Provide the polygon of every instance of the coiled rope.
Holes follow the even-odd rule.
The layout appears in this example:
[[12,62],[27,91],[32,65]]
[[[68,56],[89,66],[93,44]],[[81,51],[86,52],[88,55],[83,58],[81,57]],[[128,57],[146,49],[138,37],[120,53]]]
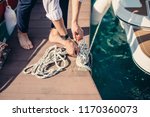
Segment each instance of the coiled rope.
[[[56,45],[49,47],[44,54],[40,60],[36,63],[32,65],[26,67],[23,71],[25,74],[29,74],[34,75],[38,78],[42,79],[47,78],[49,78],[55,75],[60,72],[67,67],[66,60],[67,62],[66,57],[67,53],[64,49],[64,48],[57,47]],[[93,37],[92,40],[90,47],[88,49],[88,45],[86,43],[85,39],[83,39],[79,42],[78,46],[80,50],[77,56],[76,61],[76,65],[81,68],[87,69],[87,70],[91,71],[91,69],[88,65],[89,61],[89,58],[90,52],[93,46],[93,44],[96,38],[96,36],[98,32],[99,27],[101,22],[100,21],[97,27]],[[56,69],[53,69],[50,67],[53,63],[56,67]],[[63,64],[61,67],[60,63],[64,63]]]
[[[26,67],[23,71],[25,74],[29,74],[34,75],[38,78],[42,79],[47,78],[49,78],[55,75],[63,70],[63,69],[67,67],[66,60],[66,53],[67,55],[66,51],[62,48],[57,47],[56,45],[49,47],[44,54],[40,60],[36,63],[32,65]],[[51,67],[53,63],[56,67],[56,69],[52,69]],[[62,61],[63,65],[61,65],[63,66],[59,65]]]

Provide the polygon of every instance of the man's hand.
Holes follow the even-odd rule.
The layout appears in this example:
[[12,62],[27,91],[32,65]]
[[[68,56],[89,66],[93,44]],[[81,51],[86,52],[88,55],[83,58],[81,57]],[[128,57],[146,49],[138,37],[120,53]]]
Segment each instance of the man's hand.
[[77,45],[74,41],[70,39],[71,40],[66,40],[65,45],[66,50],[69,55],[73,57],[76,57],[79,50],[78,46]]
[[72,23],[72,29],[71,27],[73,38],[77,40],[75,41],[81,41],[79,40],[83,39],[84,33],[81,27],[76,23]]

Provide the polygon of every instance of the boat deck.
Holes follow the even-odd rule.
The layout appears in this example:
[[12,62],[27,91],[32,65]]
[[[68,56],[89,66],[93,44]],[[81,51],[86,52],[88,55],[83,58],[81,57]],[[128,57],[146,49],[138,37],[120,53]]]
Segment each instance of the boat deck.
[[[141,2],[141,5],[135,5],[134,7],[134,1],[132,4],[131,2],[131,6],[129,5],[129,7],[127,7],[128,5],[120,3],[122,1],[120,0],[116,0],[112,2],[113,7],[114,11],[118,18],[124,22],[129,23],[127,24],[135,26],[139,28],[148,29],[149,31],[150,26],[149,13],[147,13],[146,4],[145,0],[142,1],[140,0],[140,3],[138,3],[138,0],[136,4],[140,4]],[[130,4],[130,2],[128,0],[127,4]]]
[[147,31],[142,29],[138,29],[134,28],[134,32],[137,38],[137,40],[142,50],[147,57],[150,57],[150,31]]
[[144,15],[142,16],[147,16],[146,3],[145,1],[147,0],[140,0],[140,1],[142,5],[142,7],[138,8],[125,8],[131,12],[134,12],[135,14]]
[[[89,72],[87,71],[79,70],[76,65],[75,62],[75,58],[73,58],[69,57],[69,58],[71,62],[70,66],[64,71],[60,73],[53,77],[46,79],[39,79],[34,76],[30,75],[26,75],[22,73],[24,67],[30,64],[37,62],[44,53],[47,48],[54,44],[50,43],[47,39],[49,34],[50,27],[50,23],[52,23],[45,17],[45,13],[40,0],[39,0],[33,10],[31,16],[29,35],[34,45],[34,49],[28,51],[23,49],[20,47],[17,39],[16,32],[12,35],[12,37],[8,42],[12,49],[8,59],[5,64],[3,68],[0,72],[0,99],[53,99],[70,100],[77,99],[94,100],[92,99],[97,100],[101,99],[101,96],[100,96],[98,91]],[[90,0],[85,0],[87,1],[84,1],[81,9],[80,18],[80,22],[79,22],[83,28],[85,32],[85,37],[87,41],[89,40],[90,10]],[[69,26],[70,27],[71,10],[69,7]]]

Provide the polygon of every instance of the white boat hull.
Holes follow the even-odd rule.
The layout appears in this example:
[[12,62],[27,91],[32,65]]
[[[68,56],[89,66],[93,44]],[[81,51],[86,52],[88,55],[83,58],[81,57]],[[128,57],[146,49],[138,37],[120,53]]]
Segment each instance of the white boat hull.
[[137,40],[138,40],[136,35],[135,34],[132,26],[122,21],[121,20],[121,25],[122,23],[123,27],[125,30],[127,37],[127,41],[130,47],[131,53],[132,53],[132,57],[135,63],[140,69],[149,74],[150,74],[150,59],[142,50]]
[[[117,17],[125,22],[130,24],[136,26],[144,28],[150,28],[150,20],[148,16],[145,16],[137,14],[131,12],[126,9],[125,8],[122,4],[124,4],[120,2],[123,0],[112,0],[112,4],[114,12]],[[134,7],[138,7],[137,5]],[[139,4],[139,8],[141,7]]]
[[145,30],[148,28],[150,28],[150,21],[147,16],[144,16],[136,14],[130,12],[124,8],[121,2],[123,0],[113,0],[112,4],[115,15],[119,18],[120,22],[120,23],[122,27],[125,31],[127,36],[127,41],[129,45],[131,51],[132,57],[135,63],[140,69],[149,74],[150,74],[150,57],[147,56],[142,50],[138,41],[137,36],[135,33],[133,28],[136,26],[137,27],[141,28],[145,28]]

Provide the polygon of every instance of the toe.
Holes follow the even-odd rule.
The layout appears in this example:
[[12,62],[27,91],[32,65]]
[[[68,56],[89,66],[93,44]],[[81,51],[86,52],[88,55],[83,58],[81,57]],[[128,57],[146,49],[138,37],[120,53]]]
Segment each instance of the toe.
[[29,39],[28,42],[27,41],[29,48],[30,49],[34,48],[33,47],[32,43]]
[[32,43],[28,37],[28,35],[23,33],[18,33],[18,38],[20,45],[23,49],[27,49],[28,50],[32,48],[33,48],[33,47]]

